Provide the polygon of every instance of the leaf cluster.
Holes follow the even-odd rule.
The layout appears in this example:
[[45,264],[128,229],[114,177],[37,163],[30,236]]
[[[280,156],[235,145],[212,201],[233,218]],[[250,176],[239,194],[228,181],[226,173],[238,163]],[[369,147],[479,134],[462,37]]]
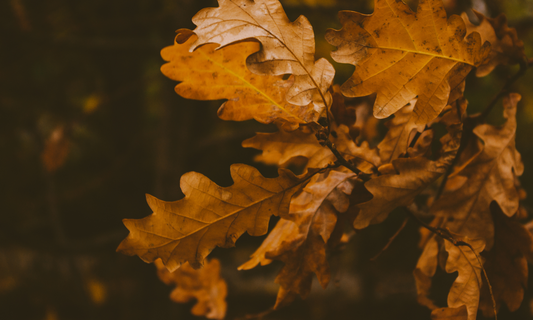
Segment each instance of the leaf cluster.
[[[244,232],[256,237],[266,234],[271,215],[281,217],[258,249],[239,269],[246,270],[280,260],[285,264],[275,280],[280,286],[274,310],[289,303],[298,295],[304,298],[309,294],[314,275],[325,288],[331,279],[328,260],[332,251],[342,248],[354,232],[384,221],[391,212],[405,212],[421,225],[421,255],[414,271],[419,302],[432,310],[432,319],[475,319],[479,309],[487,316],[496,316],[501,304],[515,311],[521,303],[527,278],[527,259],[533,258],[533,237],[520,221],[525,215],[519,201],[526,197],[517,180],[524,170],[520,155],[515,147],[516,109],[521,95],[502,93],[504,124],[497,126],[486,123],[485,118],[497,99],[480,115],[468,115],[465,96],[465,77],[475,68],[477,76],[486,76],[498,65],[520,64],[522,74],[530,63],[515,30],[507,26],[504,15],[491,20],[476,12],[480,25],[471,24],[466,15],[448,17],[440,0],[421,0],[415,13],[402,1],[375,0],[373,15],[340,11],[341,30],[328,30],[326,40],[337,48],[330,54],[335,61],[355,65],[354,74],[342,85],[333,85],[335,69],[325,58],[315,59],[315,40],[311,24],[303,15],[291,23],[278,0],[219,0],[219,7],[202,9],[193,18],[195,30],[179,29],[173,46],[162,49],[162,56],[167,62],[161,69],[167,77],[180,82],[174,90],[184,98],[201,100],[227,99],[217,112],[220,119],[239,121],[254,119],[262,123],[274,123],[279,130],[273,133],[260,133],[242,143],[243,147],[261,150],[256,161],[280,167],[278,178],[264,178],[256,168],[241,164],[231,165],[232,187],[221,187],[199,173],[189,172],[181,178],[184,199],[169,203],[147,195],[153,214],[141,220],[123,220],[130,233],[117,250],[153,263],[157,258],[170,272],[189,272],[202,266],[208,254],[216,247],[232,247]],[[458,275],[449,290],[447,306],[438,306],[428,297],[437,268]],[[384,121],[388,130],[378,143],[375,138],[379,121]],[[287,169],[288,165],[297,166],[302,174],[298,175]],[[222,310],[214,318],[224,317]]]

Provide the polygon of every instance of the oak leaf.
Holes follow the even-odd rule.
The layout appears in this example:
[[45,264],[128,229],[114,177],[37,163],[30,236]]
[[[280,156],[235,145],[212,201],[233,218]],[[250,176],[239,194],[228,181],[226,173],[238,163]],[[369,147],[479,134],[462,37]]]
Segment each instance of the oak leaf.
[[180,303],[186,303],[193,299],[197,299],[197,303],[192,308],[191,313],[196,316],[204,316],[210,319],[222,319],[225,317],[227,306],[225,299],[227,294],[227,285],[223,278],[220,277],[220,262],[216,259],[211,259],[202,269],[194,269],[186,262],[179,268],[173,272],[168,271],[161,260],[157,259],[154,263],[157,268],[158,275],[162,282],[168,285],[174,285],[177,287],[170,293],[170,299],[175,302]]
[[524,43],[519,39],[515,28],[509,28],[507,24],[507,18],[503,13],[494,18],[488,18],[478,12],[474,11],[480,22],[477,26],[471,23],[466,13],[462,13],[461,17],[465,22],[468,33],[477,32],[480,34],[483,41],[487,41],[491,43],[491,49],[490,54],[486,60],[476,68],[476,76],[481,77],[488,75],[496,66],[503,64],[516,64],[527,60],[524,49]]
[[465,304],[468,314],[468,320],[475,320],[477,313],[480,295],[480,291],[482,284],[482,270],[483,258],[479,257],[485,246],[484,240],[473,240],[465,237],[465,242],[469,243],[470,247],[464,246],[457,246],[446,240],[444,245],[448,255],[445,268],[448,273],[458,272],[458,275],[451,287],[447,300],[449,308],[458,308]]
[[250,269],[259,264],[264,265],[268,264],[274,259],[283,261],[285,265],[277,276],[276,281],[281,286],[278,295],[275,308],[285,305],[297,294],[305,298],[310,293],[313,272],[317,276],[321,285],[325,288],[330,281],[329,266],[326,258],[327,244],[336,225],[338,213],[347,212],[349,205],[348,195],[353,191],[353,184],[356,176],[353,172],[328,171],[330,172],[314,176],[301,193],[294,197],[291,202],[289,220],[281,219],[249,261],[239,267],[239,269]]
[[[496,305],[497,310],[499,310],[501,303],[505,303],[511,312],[515,311],[519,308],[524,296],[524,290],[527,286],[528,274],[528,268],[527,259],[533,257],[533,237],[523,225],[517,221],[515,217],[510,218],[503,214],[499,207],[494,205],[490,207],[493,214],[495,229],[494,245],[491,250],[483,254],[486,260],[484,266],[492,288],[492,292]],[[493,304],[491,295],[485,281],[481,293],[480,308],[485,316],[489,317],[493,315]]]
[[451,175],[447,182],[445,190],[440,198],[434,202],[431,208],[431,213],[437,216],[454,218],[445,224],[452,231],[471,238],[484,239],[489,250],[493,245],[494,226],[490,209],[490,203],[495,200],[508,217],[513,216],[519,209],[519,192],[515,186],[515,179],[523,173],[523,166],[520,155],[515,148],[516,118],[516,105],[520,99],[520,95],[512,94],[504,98],[504,116],[507,120],[503,126],[499,127],[487,124],[478,125],[474,130],[475,137],[472,143],[476,144],[482,151],[472,159],[468,159],[466,165],[459,164],[463,169]]
[[[354,228],[359,229],[365,228],[370,224],[380,223],[385,220],[389,213],[397,207],[410,205],[415,197],[444,173],[451,164],[457,153],[461,138],[462,124],[456,108],[452,108],[443,121],[448,128],[448,134],[441,138],[442,149],[440,157],[436,160],[431,160],[423,155],[412,158],[401,158],[393,160],[391,164],[382,165],[379,170],[382,174],[369,180],[364,186],[373,196],[371,200],[357,205],[360,211],[354,221]],[[421,140],[423,144],[427,146],[427,142]]]
[[331,104],[331,96],[328,91],[332,83],[335,71],[332,65],[324,58],[315,61],[315,44],[312,26],[304,16],[300,16],[296,21],[290,22],[278,0],[218,0],[219,7],[202,9],[191,19],[197,27],[193,30],[199,37],[193,44],[192,49],[207,43],[216,43],[223,47],[230,44],[249,39],[255,39],[262,43],[261,50],[248,57],[247,66],[253,72],[258,74],[279,75],[290,74],[294,75],[294,84],[289,88],[286,98],[288,102],[296,105],[303,106],[313,103],[316,111],[320,113]]
[[[318,120],[318,115],[313,109],[312,105],[299,106],[293,105],[285,101],[286,92],[293,82],[292,80],[283,80],[281,76],[257,75],[250,72],[246,66],[246,58],[259,50],[259,44],[252,42],[246,42],[235,44],[215,51],[217,44],[209,44],[197,49],[193,52],[189,52],[189,48],[196,38],[190,31],[181,29],[177,41],[184,41],[188,35],[188,40],[182,44],[177,42],[172,46],[164,48],[161,53],[163,59],[170,62],[163,65],[161,70],[165,76],[177,81],[182,81],[175,88],[176,92],[184,98],[200,100],[208,100],[229,99],[218,110],[219,117],[224,120],[233,120],[240,121],[254,119],[262,123],[283,122],[291,128],[297,128],[298,124]],[[186,35],[184,39],[179,38],[182,34]]]
[[354,64],[356,68],[351,78],[342,85],[341,89],[346,96],[353,97],[377,93],[374,109],[374,117],[385,118],[396,112],[416,97],[418,98],[414,111],[414,122],[420,130],[437,116],[449,102],[450,92],[461,85],[472,67],[481,64],[490,51],[490,43],[486,42],[482,44],[478,33],[472,33],[465,39],[466,27],[459,15],[448,18],[440,0],[420,0],[416,14],[402,1],[390,0],[375,0],[374,4],[375,12],[370,16],[350,11],[340,11],[339,16],[343,28],[339,30],[329,30],[325,37],[329,43],[338,47],[331,55],[336,62]]
[[310,172],[306,175],[296,176],[286,169],[280,169],[278,178],[264,178],[257,169],[243,164],[233,164],[230,170],[234,185],[225,188],[217,185],[206,177],[196,172],[189,172],[181,177],[181,188],[186,197],[182,200],[171,202],[162,201],[152,196],[147,195],[147,201],[154,213],[143,219],[124,219],[124,224],[131,232],[116,250],[129,255],[137,255],[146,262],[152,262],[157,258],[161,258],[166,267],[172,272],[185,262],[189,262],[195,269],[202,265],[205,257],[217,246],[224,247],[232,247],[237,239],[245,232],[257,237],[268,232],[268,223],[271,215],[288,216],[290,199],[315,172]]

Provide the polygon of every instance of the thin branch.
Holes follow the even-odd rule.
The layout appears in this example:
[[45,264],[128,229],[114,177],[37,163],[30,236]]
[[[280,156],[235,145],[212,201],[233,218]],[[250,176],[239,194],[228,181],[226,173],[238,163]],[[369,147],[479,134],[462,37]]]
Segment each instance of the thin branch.
[[520,70],[512,77],[507,80],[505,84],[502,88],[498,93],[490,102],[480,116],[477,117],[478,121],[481,122],[485,120],[485,119],[492,110],[500,98],[508,94],[512,85],[515,82],[525,74],[528,68],[532,63],[533,61],[529,61],[523,60],[520,64]]
[[403,222],[399,229],[392,235],[388,242],[375,256],[370,259],[370,261],[375,261],[382,253],[388,249],[388,248],[397,237],[400,233],[405,227],[406,226],[409,219],[409,217],[406,217]]

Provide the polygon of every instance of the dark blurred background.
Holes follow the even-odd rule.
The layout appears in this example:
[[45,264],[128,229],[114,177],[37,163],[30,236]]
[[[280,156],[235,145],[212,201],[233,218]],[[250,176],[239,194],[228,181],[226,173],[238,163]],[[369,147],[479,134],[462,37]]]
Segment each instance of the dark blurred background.
[[[0,216],[0,319],[54,320],[73,319],[145,320],[196,319],[188,312],[193,304],[176,305],[167,298],[171,289],[157,279],[154,266],[143,263],[140,259],[115,253],[115,249],[128,232],[121,222],[122,218],[141,218],[150,214],[144,194],[149,193],[165,200],[178,200],[183,196],[179,187],[179,177],[187,171],[199,171],[223,186],[230,185],[229,166],[233,163],[252,163],[256,151],[240,148],[240,142],[258,131],[272,131],[276,128],[251,121],[239,123],[219,121],[215,113],[221,102],[201,102],[182,99],[173,92],[174,83],[158,71],[163,62],[158,51],[172,43],[177,28],[195,28],[190,19],[201,7],[216,6],[216,1],[169,0],[5,0],[0,3]],[[310,298],[268,315],[265,319],[429,319],[429,310],[418,305],[412,272],[419,254],[417,225],[410,222],[389,249],[373,262],[368,259],[378,253],[405,218],[399,212],[380,225],[370,227],[356,236],[344,251],[333,258],[334,279],[326,291],[315,283]],[[227,320],[261,312],[273,305],[278,287],[272,282],[281,265],[277,263],[250,271],[236,270],[263,240],[244,235],[233,249],[215,249],[211,257],[220,258],[229,289]],[[291,20],[303,14],[312,22],[317,40],[317,57],[328,57],[332,47],[323,40],[325,29],[341,27],[335,14],[343,8],[371,14],[373,5],[371,0],[281,0]],[[457,13],[472,7],[492,17],[504,11],[525,43],[528,56],[533,56],[533,0],[446,0],[448,13]],[[522,154],[526,170],[521,180],[526,191],[533,195],[533,150],[530,146],[533,133],[533,70],[514,86],[524,96],[519,108],[518,149]],[[471,75],[466,83],[470,114],[482,110],[517,67],[499,67],[490,76],[479,79]],[[533,293],[528,292],[519,311],[511,315],[503,309],[501,319],[532,319]],[[436,279],[442,290],[433,297],[444,304],[451,279],[444,276]],[[353,66],[337,65],[337,83],[341,83],[353,72]],[[255,164],[266,176],[276,176],[276,169]],[[493,121],[500,121],[501,108],[495,108]],[[527,199],[524,206],[531,208],[531,199]],[[417,1],[408,1],[414,8]]]

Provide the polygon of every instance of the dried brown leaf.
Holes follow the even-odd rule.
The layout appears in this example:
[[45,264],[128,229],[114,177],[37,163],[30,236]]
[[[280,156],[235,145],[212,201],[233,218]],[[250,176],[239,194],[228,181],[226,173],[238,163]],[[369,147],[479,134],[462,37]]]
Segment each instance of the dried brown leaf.
[[491,43],[491,51],[488,57],[476,70],[476,76],[481,77],[488,75],[496,66],[503,64],[516,64],[527,60],[524,50],[524,43],[519,39],[515,28],[509,28],[507,24],[507,18],[503,13],[494,18],[488,18],[478,12],[474,11],[480,21],[478,26],[471,23],[465,12],[461,16],[465,22],[467,29],[467,33],[477,32],[480,34],[483,41],[487,41]]
[[374,196],[371,200],[357,205],[360,211],[354,221],[354,228],[359,229],[365,228],[370,224],[379,223],[386,219],[389,213],[396,208],[402,206],[407,206],[413,201],[416,196],[445,172],[455,157],[460,143],[462,128],[462,124],[455,108],[452,108],[449,116],[443,119],[448,128],[448,134],[441,138],[442,149],[440,157],[436,160],[431,160],[424,156],[420,156],[413,158],[401,158],[393,160],[391,164],[382,165],[379,169],[381,175],[373,178],[365,183],[365,188]]
[[475,320],[477,313],[483,276],[482,269],[483,258],[479,257],[485,246],[484,240],[472,240],[466,237],[464,241],[470,244],[471,248],[464,246],[456,246],[449,241],[445,241],[445,249],[448,253],[448,257],[446,261],[446,272],[451,273],[458,272],[458,275],[451,287],[447,300],[449,308],[458,308],[465,304],[468,314],[468,320]]
[[350,97],[363,96],[376,92],[377,96],[374,108],[374,117],[385,118],[396,112],[416,97],[418,98],[414,111],[413,120],[419,129],[439,115],[449,101],[451,90],[459,86],[473,66],[481,64],[490,51],[490,45],[487,41],[482,45],[479,33],[471,33],[465,40],[466,30],[465,24],[459,16],[451,16],[448,20],[441,0],[420,0],[416,14],[402,1],[390,0],[374,0],[374,14],[366,15],[349,11],[340,11],[339,17],[343,26],[342,30],[329,30],[326,36],[327,41],[338,48],[332,55],[333,59],[338,62],[356,65],[355,73],[342,87],[343,94]]
[[289,220],[281,219],[260,247],[252,256],[251,260],[242,265],[238,269],[251,269],[258,264],[265,265],[269,263],[274,259],[283,261],[285,264],[275,280],[281,285],[275,308],[279,307],[288,303],[298,294],[305,298],[310,292],[313,274],[316,274],[322,287],[326,287],[330,280],[329,267],[326,257],[327,243],[337,223],[337,213],[348,211],[349,203],[348,195],[352,192],[355,174],[351,172],[332,171],[313,177],[304,190],[291,201]]
[[[498,206],[493,205],[491,208],[493,213],[495,229],[494,245],[491,250],[487,252],[483,255],[486,260],[484,266],[491,284],[494,297],[498,311],[501,303],[505,303],[510,311],[515,311],[519,308],[524,296],[524,290],[527,286],[528,272],[527,258],[533,256],[533,237],[524,226],[513,218],[510,218],[503,214]],[[485,316],[489,317],[493,316],[493,303],[486,282],[484,282],[479,307]]]
[[[504,116],[507,120],[503,126],[499,127],[487,124],[478,125],[474,130],[476,138],[484,142],[481,153],[477,154],[474,159],[465,159],[469,163],[465,166],[460,163],[464,168],[448,180],[447,187],[440,198],[434,202],[431,208],[432,214],[447,218],[452,217],[453,221],[446,222],[446,226],[452,231],[471,238],[484,239],[489,250],[492,246],[494,233],[494,227],[490,210],[490,203],[495,200],[509,218],[518,211],[519,203],[519,193],[515,185],[515,179],[523,173],[523,165],[519,154],[515,147],[516,117],[516,105],[520,99],[519,94],[512,94],[504,99]],[[474,143],[481,144],[476,139]]]
[[280,169],[278,178],[264,178],[257,169],[243,164],[233,164],[230,170],[234,185],[224,188],[217,185],[206,177],[196,172],[189,172],[181,177],[181,189],[185,195],[184,199],[172,202],[161,201],[154,197],[147,195],[147,201],[154,213],[142,220],[124,219],[124,223],[131,232],[116,250],[129,255],[137,255],[146,262],[152,262],[160,257],[170,272],[175,270],[183,263],[188,261],[194,268],[201,267],[205,257],[217,246],[224,247],[232,247],[237,239],[245,232],[255,236],[264,235],[268,230],[268,223],[271,215],[288,216],[290,199],[315,172],[310,172],[306,175],[296,176],[286,169]]

